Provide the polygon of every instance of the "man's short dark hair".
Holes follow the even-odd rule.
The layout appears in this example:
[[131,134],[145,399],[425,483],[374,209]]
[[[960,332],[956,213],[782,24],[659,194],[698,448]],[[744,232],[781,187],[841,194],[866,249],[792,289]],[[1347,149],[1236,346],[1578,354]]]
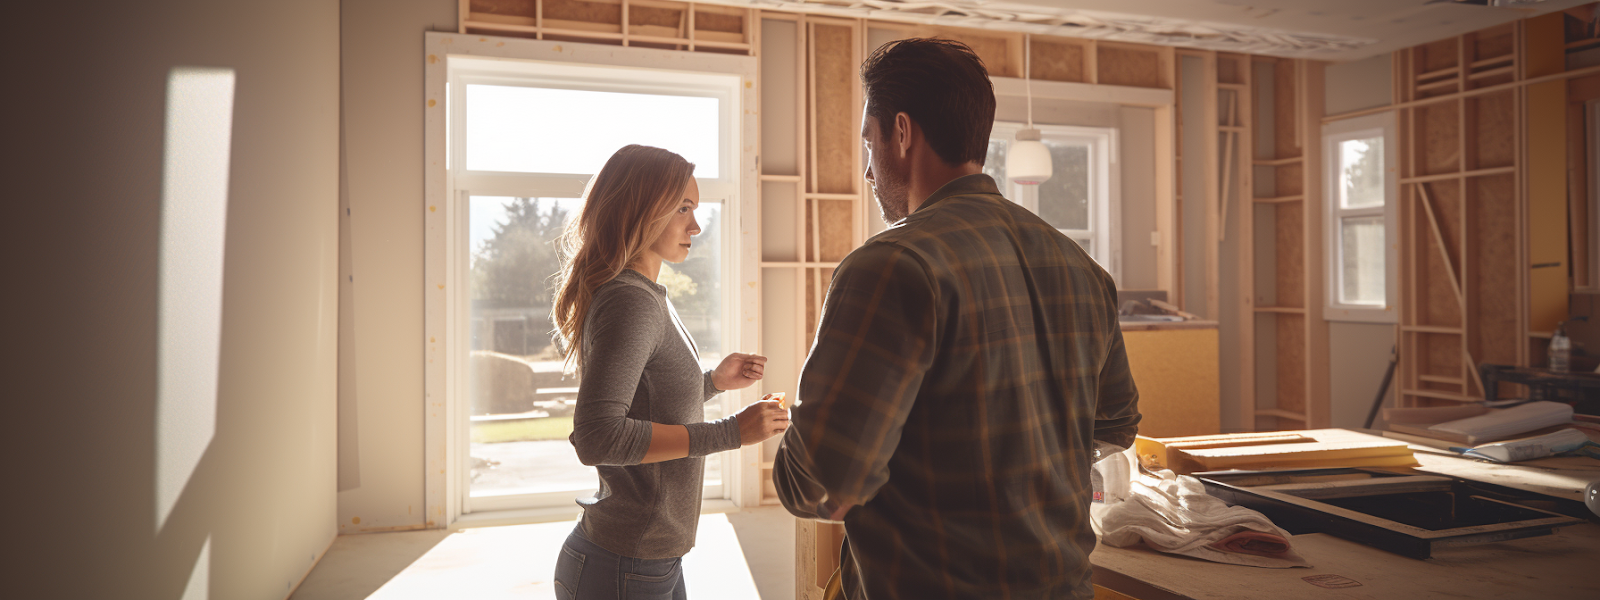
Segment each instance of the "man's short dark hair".
[[862,63],[861,76],[868,114],[878,122],[880,134],[892,133],[896,113],[905,112],[919,125],[933,150],[946,165],[957,166],[973,160],[982,165],[987,155],[989,134],[993,125],[996,102],[991,82],[982,61],[970,47],[958,41],[938,38],[912,38],[887,43],[876,50]]

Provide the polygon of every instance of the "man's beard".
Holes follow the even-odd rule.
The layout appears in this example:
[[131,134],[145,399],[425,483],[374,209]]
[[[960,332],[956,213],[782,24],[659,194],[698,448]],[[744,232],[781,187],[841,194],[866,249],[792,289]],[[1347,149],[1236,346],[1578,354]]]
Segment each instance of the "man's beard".
[[880,208],[881,214],[886,224],[894,224],[905,218],[909,211],[907,177],[902,173],[896,172],[881,164],[873,167],[874,177],[873,192]]

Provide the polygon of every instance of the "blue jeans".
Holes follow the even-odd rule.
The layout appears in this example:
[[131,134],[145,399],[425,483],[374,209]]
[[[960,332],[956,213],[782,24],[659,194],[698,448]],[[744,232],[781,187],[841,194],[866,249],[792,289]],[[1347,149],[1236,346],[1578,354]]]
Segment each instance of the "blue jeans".
[[580,523],[564,542],[554,571],[556,600],[688,600],[682,571],[681,558],[653,559],[640,559],[621,556],[604,549],[583,536]]

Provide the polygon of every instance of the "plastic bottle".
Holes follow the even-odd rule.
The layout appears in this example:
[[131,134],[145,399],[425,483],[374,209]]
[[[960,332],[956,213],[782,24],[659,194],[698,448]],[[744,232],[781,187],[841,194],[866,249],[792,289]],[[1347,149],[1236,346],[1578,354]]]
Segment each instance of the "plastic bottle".
[[1564,322],[1555,329],[1548,347],[1549,370],[1557,372],[1570,372],[1571,341],[1564,332]]

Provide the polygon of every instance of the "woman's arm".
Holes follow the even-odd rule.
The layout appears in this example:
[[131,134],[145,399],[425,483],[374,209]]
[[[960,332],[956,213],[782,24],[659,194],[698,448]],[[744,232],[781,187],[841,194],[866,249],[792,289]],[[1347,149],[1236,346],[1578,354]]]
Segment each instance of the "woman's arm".
[[[664,426],[628,417],[644,368],[661,337],[663,328],[658,321],[659,304],[649,292],[629,286],[616,286],[601,291],[594,299],[583,337],[584,360],[574,414],[574,430],[570,439],[582,463],[589,466],[641,464],[656,443],[655,429],[671,427],[684,430],[682,426]],[[670,441],[671,434],[663,434],[659,439]]]
[[648,448],[640,464],[644,464],[660,462],[688,457],[690,446],[688,428],[683,425],[668,425],[651,422],[651,436]]

